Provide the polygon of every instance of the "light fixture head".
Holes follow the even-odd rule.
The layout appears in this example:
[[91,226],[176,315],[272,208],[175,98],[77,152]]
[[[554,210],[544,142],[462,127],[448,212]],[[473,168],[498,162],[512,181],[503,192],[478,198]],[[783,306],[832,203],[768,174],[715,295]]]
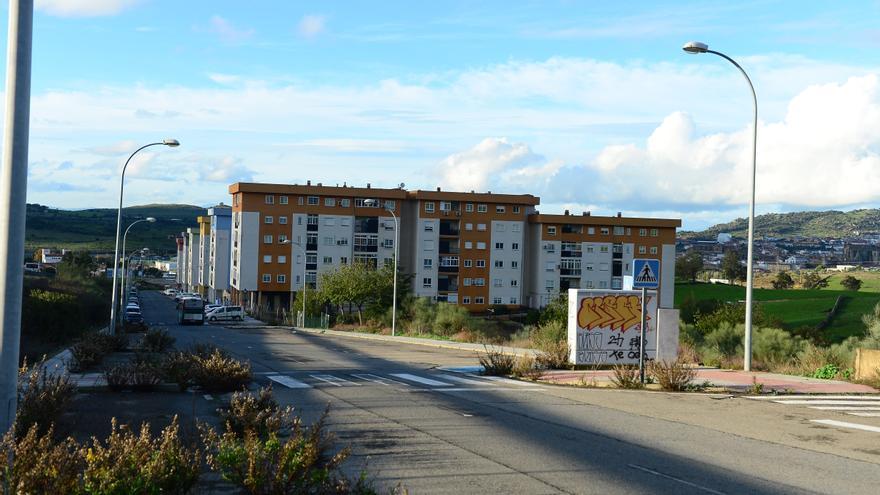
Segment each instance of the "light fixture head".
[[696,41],[691,41],[687,43],[681,48],[686,52],[692,54],[697,54],[704,53],[708,51],[708,45],[704,43]]
[[146,220],[147,222],[154,223],[156,222],[156,218],[152,217],[147,217]]
[[285,245],[290,244],[292,244],[292,241],[289,239],[284,239],[286,240],[279,241],[279,244]]
[[363,203],[364,203],[365,206],[369,207],[373,207],[377,205],[377,201],[374,199],[365,199]]
[[168,138],[163,140],[163,144],[170,147],[176,147],[180,145],[180,142],[176,139],[170,138]]

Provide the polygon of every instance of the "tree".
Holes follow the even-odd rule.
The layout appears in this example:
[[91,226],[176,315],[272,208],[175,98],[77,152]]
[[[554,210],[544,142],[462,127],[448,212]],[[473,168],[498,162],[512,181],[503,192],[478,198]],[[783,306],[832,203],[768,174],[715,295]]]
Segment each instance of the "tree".
[[817,271],[810,271],[801,276],[801,286],[805,289],[817,289],[825,287],[828,285],[827,278],[823,278]]
[[697,276],[703,267],[703,256],[698,252],[692,251],[677,259],[675,269],[676,275],[680,278],[690,280],[691,282],[695,282]]
[[772,283],[773,289],[791,289],[794,285],[794,280],[787,271],[779,271]]
[[68,252],[63,255],[61,262],[57,266],[57,277],[62,279],[73,280],[81,280],[90,277],[91,273],[95,268],[95,263],[92,257],[87,252]]
[[862,284],[862,280],[859,279],[851,275],[848,275],[841,280],[841,284],[845,289],[853,291],[857,291],[861,288]]
[[321,293],[323,298],[344,312],[345,306],[350,304],[357,308],[359,324],[363,325],[363,312],[365,307],[387,298],[390,307],[393,276],[393,268],[387,267],[377,270],[370,265],[365,263],[355,262],[350,264],[341,266],[330,272],[326,272],[321,275]]
[[732,282],[745,280],[747,276],[747,269],[740,261],[738,253],[735,251],[728,251],[724,256],[721,265],[722,272],[725,278],[726,278]]

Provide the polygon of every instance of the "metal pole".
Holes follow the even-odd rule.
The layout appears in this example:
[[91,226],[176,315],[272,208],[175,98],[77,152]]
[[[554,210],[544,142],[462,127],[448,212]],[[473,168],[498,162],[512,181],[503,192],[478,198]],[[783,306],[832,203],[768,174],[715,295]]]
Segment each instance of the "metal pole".
[[120,287],[122,293],[120,296],[119,307],[118,309],[121,314],[124,309],[123,305],[124,305],[127,298],[125,290],[125,261],[126,245],[127,235],[131,228],[136,224],[146,220],[142,220],[138,220],[129,225],[125,231],[123,237],[122,246],[122,250],[121,248],[123,258]]
[[396,312],[397,290],[398,265],[399,249],[399,220],[393,211],[389,209],[388,211],[392,214],[395,222],[395,244],[394,263],[393,286],[392,318],[392,336],[396,336]]
[[739,70],[749,85],[753,99],[754,116],[753,123],[751,191],[749,209],[747,260],[746,298],[745,321],[744,356],[744,371],[750,371],[751,365],[752,316],[753,266],[754,227],[756,184],[756,152],[758,109],[756,93],[753,85],[748,75],[738,63],[723,53],[711,50],[705,52],[717,55],[727,60]]
[[26,202],[28,158],[32,31],[33,25],[33,0],[9,0],[6,83],[6,111],[2,166],[0,173],[0,339],[0,408],[0,427],[4,433],[9,430],[15,420],[16,410],[23,281],[23,259],[26,215]]
[[641,319],[639,345],[639,367],[640,383],[645,384],[645,364],[644,359],[645,353],[646,321],[647,289],[643,287],[641,290]]
[[117,316],[116,305],[117,307],[117,292],[119,288],[117,284],[119,263],[120,241],[121,234],[122,210],[125,172],[132,158],[140,151],[148,147],[158,145],[164,145],[167,143],[161,142],[155,142],[143,146],[134,151],[128,158],[125,163],[121,172],[120,181],[119,203],[118,208],[115,246],[113,264],[113,273],[112,296],[111,307],[110,334],[115,335]]

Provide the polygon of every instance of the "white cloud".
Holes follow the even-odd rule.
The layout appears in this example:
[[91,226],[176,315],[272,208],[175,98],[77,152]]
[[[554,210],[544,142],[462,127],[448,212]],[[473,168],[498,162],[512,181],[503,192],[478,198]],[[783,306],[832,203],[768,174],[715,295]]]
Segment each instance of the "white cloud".
[[442,161],[439,165],[439,172],[442,186],[456,190],[485,190],[491,178],[513,170],[522,170],[526,167],[538,161],[543,161],[542,157],[535,155],[524,143],[511,143],[505,138],[487,138],[469,150],[451,155]]
[[254,29],[241,29],[235,26],[228,20],[218,15],[214,15],[210,20],[210,25],[209,30],[219,36],[221,40],[227,43],[239,43],[252,37],[254,33]]
[[241,77],[236,75],[229,74],[215,73],[210,73],[206,75],[210,80],[218,84],[225,85],[233,85],[238,83],[241,81]]
[[35,8],[51,15],[63,17],[90,17],[114,15],[119,13],[126,9],[138,4],[142,0],[36,0],[35,4]]
[[321,15],[304,15],[297,26],[297,32],[300,37],[309,39],[314,38],[321,34],[325,29],[325,24],[326,18]]
[[253,180],[253,172],[243,164],[241,159],[227,156],[217,160],[210,160],[199,168],[199,179],[204,181],[227,184],[240,181],[249,182]]

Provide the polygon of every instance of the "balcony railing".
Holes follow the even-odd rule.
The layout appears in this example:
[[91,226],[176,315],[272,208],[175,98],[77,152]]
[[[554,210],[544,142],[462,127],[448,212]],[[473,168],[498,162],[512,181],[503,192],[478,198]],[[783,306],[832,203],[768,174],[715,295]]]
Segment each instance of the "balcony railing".
[[378,250],[378,246],[374,245],[354,245],[354,252],[359,252],[376,253]]
[[573,258],[581,258],[582,256],[582,251],[578,250],[579,251],[569,250],[562,250],[561,253],[561,257],[566,258],[566,257]]
[[565,268],[561,268],[560,271],[560,275],[563,276],[580,276],[582,271],[581,269]]
[[441,273],[458,273],[460,267],[456,266],[442,266],[442,265],[438,267],[438,271]]
[[319,224],[307,224],[307,231],[318,231],[319,226],[317,225]]

